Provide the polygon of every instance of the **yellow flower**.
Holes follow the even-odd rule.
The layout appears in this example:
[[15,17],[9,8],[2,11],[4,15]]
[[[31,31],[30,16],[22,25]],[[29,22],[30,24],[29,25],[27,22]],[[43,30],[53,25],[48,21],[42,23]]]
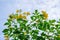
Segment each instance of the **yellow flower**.
[[8,35],[4,35],[5,40],[9,40],[9,39]]
[[27,12],[27,15],[30,15],[30,12]]
[[20,12],[18,11],[20,10],[16,10],[16,13]]
[[26,16],[23,16],[24,19],[26,19]]
[[46,20],[48,17],[48,13],[47,15],[46,11],[42,11],[43,15],[45,18]]
[[24,36],[25,35],[28,33],[24,32]]
[[6,37],[8,37],[8,35],[3,35]]
[[23,18],[23,15],[21,13],[19,16],[18,14],[18,19],[21,18]]
[[23,13],[27,15],[27,16],[30,15],[30,12],[25,12]]
[[27,19],[26,18],[26,16],[22,15],[24,14],[20,14],[14,18],[18,19],[21,18]]

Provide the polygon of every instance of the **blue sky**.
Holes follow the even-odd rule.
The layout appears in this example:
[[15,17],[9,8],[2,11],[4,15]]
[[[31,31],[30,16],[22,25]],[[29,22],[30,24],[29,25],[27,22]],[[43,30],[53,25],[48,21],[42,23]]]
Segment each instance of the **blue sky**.
[[35,10],[33,9],[38,9],[39,11],[44,10],[46,10],[49,15],[49,19],[54,19],[52,18],[57,19],[60,17],[60,0],[0,0],[0,40],[4,40],[2,30],[7,27],[3,25],[4,23],[5,21],[6,23],[6,19],[7,19],[9,14],[13,13],[17,10],[15,9],[22,9],[24,11],[28,11],[33,12]]

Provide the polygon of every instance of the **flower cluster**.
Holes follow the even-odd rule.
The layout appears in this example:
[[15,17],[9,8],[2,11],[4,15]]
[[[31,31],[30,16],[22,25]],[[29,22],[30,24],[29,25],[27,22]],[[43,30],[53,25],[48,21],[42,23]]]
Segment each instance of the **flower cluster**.
[[13,20],[14,19],[18,19],[22,18],[23,19],[27,19],[27,16],[30,15],[30,12],[26,12],[18,14],[19,11],[20,13],[20,10],[16,10],[17,15],[11,14],[9,17],[11,18],[8,18]]
[[46,11],[43,10],[42,12],[44,17],[45,17],[46,20],[48,17],[48,13],[47,15]]

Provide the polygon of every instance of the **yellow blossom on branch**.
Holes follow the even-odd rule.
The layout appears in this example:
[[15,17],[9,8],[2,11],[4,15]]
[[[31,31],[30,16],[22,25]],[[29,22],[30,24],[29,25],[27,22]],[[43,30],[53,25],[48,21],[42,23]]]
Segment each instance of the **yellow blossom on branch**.
[[14,17],[17,19],[22,18],[27,19],[25,18],[27,17],[22,14],[18,14],[20,15]]
[[24,14],[28,16],[29,14],[30,16],[30,12],[24,12]]
[[21,16],[25,19],[26,19],[26,16]]
[[42,13],[46,20],[48,17],[48,13],[47,15],[46,11],[42,11]]
[[23,18],[23,16],[24,15],[20,14],[18,15],[18,19],[21,18]]
[[16,10],[16,13],[20,12],[18,11],[20,10]]
[[8,35],[4,35],[5,40],[9,40],[9,39]]
[[17,19],[22,18],[22,16],[24,15],[20,14],[16,16],[15,15],[15,19]]

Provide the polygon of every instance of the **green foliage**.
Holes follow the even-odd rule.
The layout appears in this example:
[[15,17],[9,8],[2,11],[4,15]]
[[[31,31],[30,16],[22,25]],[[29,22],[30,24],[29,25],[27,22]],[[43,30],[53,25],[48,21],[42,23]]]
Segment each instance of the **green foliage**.
[[[13,37],[12,38],[11,40],[20,40],[18,39],[23,40],[31,40],[29,39],[34,40],[47,40],[45,39],[52,40],[60,40],[60,20],[58,21],[54,20],[56,19],[51,20],[45,19],[44,18],[46,15],[45,16],[42,14],[37,10],[36,9],[31,17],[30,15],[31,20],[30,23],[28,24],[29,21],[27,19],[19,18],[15,19],[17,18],[14,18],[18,16],[18,14],[14,14],[10,15],[8,19],[7,20],[7,21],[4,25],[8,26],[7,27],[7,28],[3,30],[4,35],[7,35],[8,33],[9,38]],[[41,33],[40,34],[39,36],[39,31],[40,32],[43,32]],[[18,12],[18,11],[17,10],[17,12]],[[21,17],[21,16],[20,15],[20,17]],[[34,24],[34,22],[35,22],[35,23]],[[19,25],[18,26],[18,24],[19,24]],[[51,33],[53,34],[50,34]],[[59,35],[59,36],[58,37],[58,35]]]

